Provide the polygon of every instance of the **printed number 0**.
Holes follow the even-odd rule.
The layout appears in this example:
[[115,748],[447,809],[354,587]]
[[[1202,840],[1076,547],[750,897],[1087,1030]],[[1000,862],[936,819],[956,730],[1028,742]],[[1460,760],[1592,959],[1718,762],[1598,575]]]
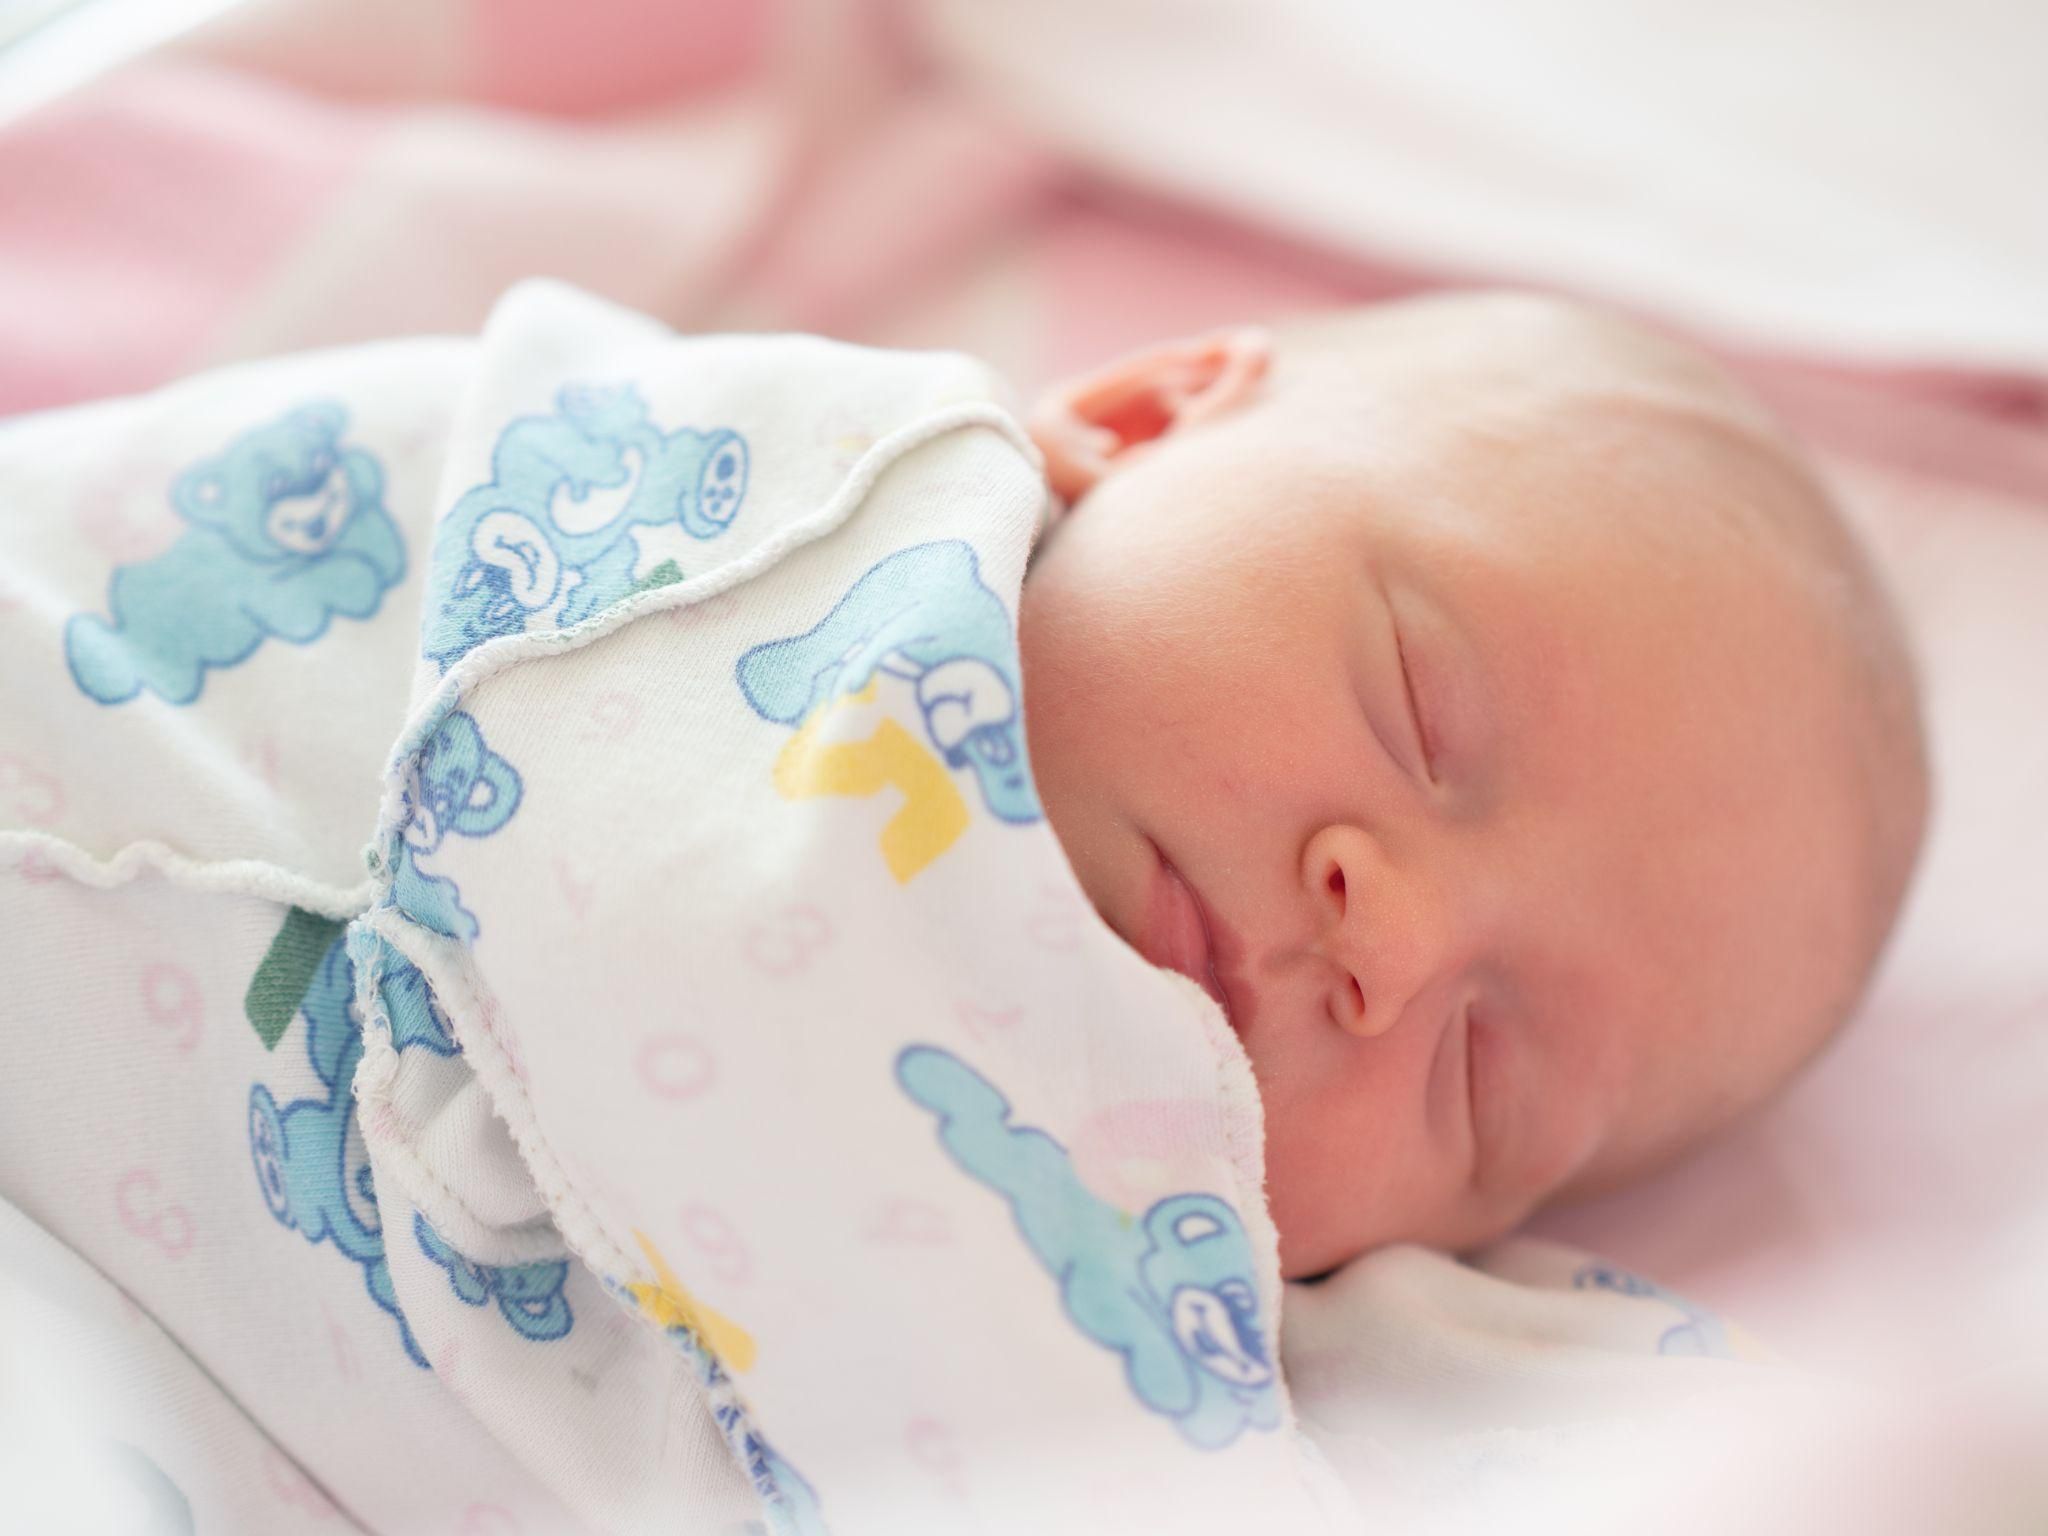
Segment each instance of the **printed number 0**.
[[655,1097],[675,1101],[692,1099],[708,1091],[716,1077],[716,1064],[709,1050],[694,1037],[683,1034],[666,1034],[647,1038],[637,1054],[638,1074],[643,1087]]

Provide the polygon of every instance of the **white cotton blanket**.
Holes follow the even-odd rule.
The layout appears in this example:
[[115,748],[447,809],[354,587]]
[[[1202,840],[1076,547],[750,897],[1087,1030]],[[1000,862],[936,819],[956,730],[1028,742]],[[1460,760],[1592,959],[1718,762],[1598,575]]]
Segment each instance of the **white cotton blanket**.
[[[349,1512],[382,1529],[517,1500],[599,1528],[637,1529],[681,1507],[740,1519],[757,1502],[777,1530],[1322,1528],[1343,1501],[1298,1430],[1279,1370],[1277,1250],[1262,1198],[1259,1107],[1247,1062],[1202,989],[1145,962],[1093,913],[1040,813],[1026,757],[1013,621],[1028,554],[1050,508],[1035,456],[985,367],[953,354],[881,353],[798,336],[691,338],[545,283],[513,292],[479,340],[395,344],[237,369],[141,399],[18,424],[0,443],[14,507],[4,533],[24,597],[8,606],[7,770],[45,793],[5,839],[22,1021],[0,1122],[0,1194],[131,1293]],[[176,1440],[139,1451],[177,1485],[205,1455]]]

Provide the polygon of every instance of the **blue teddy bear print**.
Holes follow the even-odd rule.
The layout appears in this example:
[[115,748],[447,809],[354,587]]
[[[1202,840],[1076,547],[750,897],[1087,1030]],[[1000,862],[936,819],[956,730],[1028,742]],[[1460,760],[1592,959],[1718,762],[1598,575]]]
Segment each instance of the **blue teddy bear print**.
[[898,1055],[895,1074],[908,1096],[938,1117],[941,1142],[960,1168],[1007,1200],[1022,1236],[1043,1268],[1058,1281],[1064,1310],[1086,1335],[1123,1356],[1130,1388],[1146,1408],[1173,1419],[1185,1440],[1202,1450],[1225,1447],[1245,1429],[1273,1430],[1281,1421],[1270,1345],[1261,1325],[1251,1245],[1232,1206],[1209,1194],[1182,1194],[1159,1200],[1137,1221],[1095,1196],[1077,1179],[1065,1148],[1040,1130],[1009,1125],[1010,1105],[1000,1092],[951,1053],[931,1046],[911,1046]]
[[[417,1048],[448,1058],[461,1053],[446,1017],[422,972],[372,929],[353,923],[344,935],[347,956],[360,975],[365,971],[375,978],[376,994],[373,1005],[398,1051]],[[368,1000],[358,997],[359,1006],[372,1006]]]
[[74,614],[64,631],[67,662],[79,689],[102,704],[119,704],[147,688],[174,705],[190,704],[200,696],[207,669],[238,665],[271,635],[301,645],[319,639],[335,614],[367,620],[406,571],[398,527],[383,505],[383,472],[368,452],[340,441],[348,416],[337,403],[306,404],[235,439],[220,455],[196,464],[176,479],[169,494],[174,509],[192,525],[167,551],[147,561],[115,568],[108,588],[110,622],[94,614]]
[[361,1269],[370,1298],[396,1321],[405,1353],[422,1368],[428,1365],[399,1307],[387,1267],[382,1221],[368,1156],[355,1112],[352,1081],[362,1053],[361,1028],[349,1010],[356,979],[342,939],[338,937],[324,954],[301,1005],[311,1066],[325,1093],[279,1106],[267,1085],[255,1084],[248,1100],[248,1134],[258,1183],[272,1216],[284,1227],[297,1230],[310,1244],[328,1243]]
[[464,711],[450,712],[409,765],[405,783],[405,806],[392,889],[394,905],[423,926],[466,943],[474,942],[480,925],[463,905],[455,881],[423,870],[420,861],[435,854],[450,833],[476,839],[498,831],[517,811],[524,788],[516,768],[488,747],[475,720]]
[[[805,1478],[752,1429],[741,1427],[736,1431],[748,1479],[769,1512],[770,1523],[777,1536],[830,1536],[817,1495]],[[721,1429],[732,1435],[731,1408],[723,1405],[714,1413]]]
[[1660,1354],[1730,1359],[1738,1357],[1725,1325],[1717,1316],[1642,1277],[1609,1264],[1594,1262],[1581,1267],[1573,1276],[1574,1289],[1597,1290],[1664,1303],[1683,1314],[1685,1321],[1673,1325],[1660,1336],[1658,1349]]
[[960,539],[907,546],[868,568],[819,622],[802,634],[756,646],[740,656],[737,680],[750,706],[765,719],[796,727],[834,696],[858,693],[881,670],[913,683],[927,737],[949,767],[973,771],[989,811],[1006,822],[1029,823],[1042,815],[1030,774],[1022,725],[1015,630],[1000,599],[981,581],[975,549]]
[[566,1260],[506,1266],[486,1266],[471,1261],[447,1244],[423,1217],[415,1213],[415,1238],[426,1256],[447,1271],[454,1294],[468,1305],[480,1307],[494,1300],[503,1319],[522,1337],[536,1341],[551,1341],[568,1335],[574,1321],[563,1290],[569,1272]]
[[[301,1004],[311,1065],[325,1093],[279,1106],[266,1084],[252,1086],[248,1107],[248,1134],[258,1183],[273,1218],[315,1245],[326,1242],[362,1269],[369,1297],[396,1321],[403,1350],[417,1366],[429,1366],[396,1299],[388,1268],[381,1210],[353,1096],[353,1079],[362,1055],[362,1028],[349,1005],[356,992],[356,962],[375,949],[381,953],[378,994],[399,1050],[415,1043],[443,1056],[456,1051],[422,975],[381,939],[358,926],[328,947]],[[562,1292],[568,1274],[566,1261],[497,1267],[476,1264],[458,1254],[416,1217],[415,1237],[428,1257],[448,1271],[455,1295],[474,1306],[495,1297],[508,1323],[526,1339],[551,1340],[568,1334],[573,1320]]]
[[495,637],[526,632],[531,621],[557,607],[552,626],[566,630],[634,591],[635,527],[673,525],[702,541],[725,532],[739,511],[750,476],[746,441],[731,429],[662,431],[648,420],[645,406],[632,386],[576,385],[558,391],[555,414],[517,418],[504,428],[492,452],[492,479],[467,491],[441,522],[435,538],[423,653],[445,671],[469,651]]

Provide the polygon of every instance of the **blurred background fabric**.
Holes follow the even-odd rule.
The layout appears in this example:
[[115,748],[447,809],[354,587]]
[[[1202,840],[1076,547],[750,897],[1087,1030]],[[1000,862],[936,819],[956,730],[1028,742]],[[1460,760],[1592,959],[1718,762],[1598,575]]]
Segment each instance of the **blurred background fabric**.
[[[0,412],[28,412],[150,387],[201,367],[396,334],[473,331],[507,285],[538,272],[571,281],[688,330],[810,330],[877,345],[960,348],[991,360],[1021,391],[1163,336],[1466,284],[1528,285],[1607,301],[1709,345],[1788,419],[1876,546],[1921,653],[1938,782],[1935,824],[1906,918],[1861,1018],[1789,1095],[1726,1140],[1646,1186],[1538,1223],[1741,1320],[1782,1354],[1909,1397],[1995,1378],[2048,1430],[2048,1137],[2048,227],[2048,8],[2031,1],[1536,0],[1443,7],[1309,0],[259,0],[197,6],[133,58],[44,103],[27,75],[63,29],[66,69],[95,43],[119,60],[139,8],[87,0],[0,54],[0,135]],[[1344,1423],[1372,1384],[1366,1320],[1376,1269],[1296,1310],[1285,1342],[1305,1419]],[[1424,1382],[1443,1409],[1455,1378]]]
[[[2039,417],[2048,337],[2048,202],[2036,190],[2048,122],[2036,61],[2048,55],[2048,11],[2020,0],[1962,0],[1955,5],[1563,0],[1428,9],[1303,0],[619,0],[568,8],[531,0],[250,0],[11,130],[0,163],[6,335],[0,406],[17,410],[150,383],[193,364],[410,329],[469,329],[512,276],[544,269],[693,327],[805,325],[882,338],[954,324],[949,307],[1006,280],[1049,314],[1001,357],[1027,386],[1105,343],[1147,339],[1191,313],[1296,306],[1452,280],[1549,284],[1628,303],[1761,355],[1823,361]],[[99,341],[42,335],[68,307],[62,285],[120,305]],[[90,0],[62,20],[116,52],[140,8]],[[1117,290],[1126,324],[1105,336],[1090,284]],[[1118,265],[1153,268],[1146,284],[1124,284]]]

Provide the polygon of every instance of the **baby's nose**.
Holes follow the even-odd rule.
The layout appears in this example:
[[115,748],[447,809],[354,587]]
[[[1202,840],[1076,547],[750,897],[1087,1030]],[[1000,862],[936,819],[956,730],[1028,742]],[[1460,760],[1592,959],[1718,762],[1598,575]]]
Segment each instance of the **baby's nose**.
[[1316,950],[1335,965],[1328,1011],[1340,1028],[1362,1037],[1378,1036],[1391,1028],[1444,964],[1450,948],[1446,904],[1424,877],[1391,861],[1370,834],[1346,824],[1318,831],[1304,852],[1303,879],[1318,910]]

